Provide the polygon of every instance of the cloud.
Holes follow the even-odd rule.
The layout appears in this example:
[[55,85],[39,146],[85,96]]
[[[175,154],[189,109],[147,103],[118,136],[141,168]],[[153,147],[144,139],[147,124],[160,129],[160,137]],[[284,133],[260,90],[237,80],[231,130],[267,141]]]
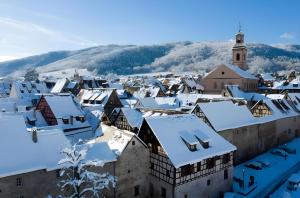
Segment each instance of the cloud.
[[291,40],[295,38],[295,35],[293,33],[289,32],[286,32],[282,34],[281,33],[280,38],[284,39]]
[[16,58],[24,57],[26,55],[32,55],[44,53],[49,51],[66,50],[71,50],[80,49],[93,46],[98,45],[97,43],[86,39],[76,35],[68,33],[55,30],[54,29],[31,22],[22,20],[17,20],[12,18],[6,17],[0,17],[0,61],[10,60]]
[[30,22],[12,19],[13,18],[0,17],[0,27],[3,26],[8,26],[8,27],[27,32],[36,33],[41,34],[48,37],[52,39],[56,39],[58,41],[71,44],[73,45],[84,46],[89,46],[94,45],[97,43],[78,37],[78,36],[66,34],[58,31],[53,30],[37,24]]

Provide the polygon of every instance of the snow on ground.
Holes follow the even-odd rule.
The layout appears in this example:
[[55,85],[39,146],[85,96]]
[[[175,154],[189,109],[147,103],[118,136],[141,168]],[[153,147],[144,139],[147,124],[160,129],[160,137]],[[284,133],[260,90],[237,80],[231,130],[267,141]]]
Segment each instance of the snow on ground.
[[[245,179],[245,186],[248,186],[249,178],[250,176],[254,176],[257,187],[253,190],[246,196],[245,196],[236,192],[246,191],[247,187],[244,189],[241,188],[236,181],[234,181],[233,188],[236,193],[235,196],[237,198],[245,197],[249,198],[260,197],[264,197],[273,191],[272,190],[277,188],[278,184],[281,184],[281,182],[287,180],[288,177],[293,173],[300,170],[300,149],[298,149],[300,142],[300,138],[297,138],[287,144],[287,147],[292,148],[297,150],[297,154],[288,154],[287,158],[271,154],[270,151],[265,153],[250,160],[251,162],[259,160],[267,162],[271,164],[270,167],[266,167],[261,170],[257,170],[245,167],[244,165],[249,162],[249,161],[239,165],[235,167],[234,172],[234,177],[240,179]],[[244,171],[244,176],[242,175]]]
[[66,78],[70,78],[73,77],[76,72],[76,71],[81,74],[79,75],[86,76],[93,76],[94,74],[94,73],[89,71],[86,69],[65,69],[61,70],[48,72],[44,72],[40,74],[40,78],[46,78],[46,77],[50,78],[52,77],[58,79]]

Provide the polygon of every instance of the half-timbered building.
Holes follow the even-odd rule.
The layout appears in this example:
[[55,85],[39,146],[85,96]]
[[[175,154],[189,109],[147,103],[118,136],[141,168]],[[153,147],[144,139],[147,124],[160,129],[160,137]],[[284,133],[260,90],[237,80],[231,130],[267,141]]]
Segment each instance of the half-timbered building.
[[92,107],[100,109],[98,110],[103,110],[106,115],[109,116],[115,108],[119,108],[124,106],[123,105],[120,100],[116,91],[116,89],[106,88],[101,88],[97,89],[87,89],[81,90],[81,93],[79,93],[79,97],[81,104],[85,107]]
[[60,125],[63,129],[66,135],[73,135],[79,133],[92,133],[92,128],[88,121],[87,121],[85,116],[79,105],[74,100],[71,95],[43,95],[37,105],[36,110],[40,112],[44,118],[48,125],[52,126],[55,125]]
[[220,197],[224,191],[230,190],[230,186],[232,181],[233,159],[233,153],[236,148],[215,132],[198,118],[194,115],[171,115],[160,117],[149,117],[144,119],[138,135],[147,145],[150,151],[150,174],[149,195],[153,197]]
[[110,119],[112,124],[113,125],[120,129],[127,130],[132,132],[137,133],[139,129],[143,119],[143,115],[138,109],[128,108],[115,108],[111,115]]

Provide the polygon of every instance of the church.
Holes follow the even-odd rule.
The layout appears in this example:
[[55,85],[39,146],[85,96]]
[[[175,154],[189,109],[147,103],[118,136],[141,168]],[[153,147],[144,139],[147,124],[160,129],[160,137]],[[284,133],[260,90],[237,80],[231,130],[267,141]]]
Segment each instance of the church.
[[244,42],[244,33],[239,29],[235,39],[235,44],[232,49],[232,64],[222,64],[218,65],[202,79],[201,83],[204,88],[204,93],[215,94],[220,94],[226,85],[239,85],[240,89],[246,92],[256,92],[258,85],[258,78],[257,78],[246,70],[248,69],[247,64],[247,50],[246,46]]

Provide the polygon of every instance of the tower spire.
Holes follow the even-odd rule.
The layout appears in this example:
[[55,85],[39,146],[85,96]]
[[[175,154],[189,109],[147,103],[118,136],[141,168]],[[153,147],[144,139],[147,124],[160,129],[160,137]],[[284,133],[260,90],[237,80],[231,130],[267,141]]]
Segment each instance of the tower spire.
[[242,30],[241,23],[239,21],[239,31],[237,32],[241,32]]

